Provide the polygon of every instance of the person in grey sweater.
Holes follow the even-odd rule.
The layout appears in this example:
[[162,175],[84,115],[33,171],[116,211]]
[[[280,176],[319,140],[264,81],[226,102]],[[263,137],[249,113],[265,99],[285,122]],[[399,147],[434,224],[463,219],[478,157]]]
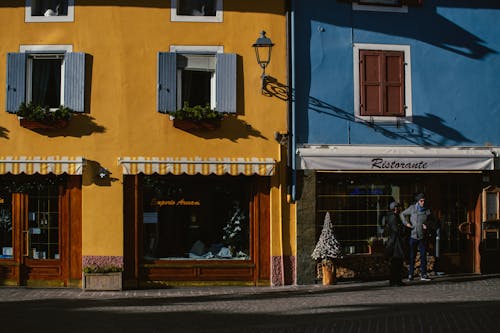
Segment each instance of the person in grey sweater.
[[427,250],[426,246],[427,238],[426,240],[428,225],[431,218],[431,212],[425,205],[425,196],[423,193],[419,193],[415,198],[417,203],[411,205],[400,214],[403,225],[411,229],[411,232],[409,242],[409,261],[408,280],[413,280],[415,265],[416,250],[418,249],[420,255],[421,281],[430,281],[427,275]]

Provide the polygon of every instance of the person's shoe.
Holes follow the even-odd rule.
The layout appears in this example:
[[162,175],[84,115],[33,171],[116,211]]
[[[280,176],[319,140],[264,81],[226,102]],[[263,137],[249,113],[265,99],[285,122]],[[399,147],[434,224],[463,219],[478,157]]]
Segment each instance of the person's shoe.
[[422,276],[420,280],[423,281],[431,281],[431,279],[426,276]]
[[413,276],[412,275],[408,275],[408,281],[412,281],[413,280]]

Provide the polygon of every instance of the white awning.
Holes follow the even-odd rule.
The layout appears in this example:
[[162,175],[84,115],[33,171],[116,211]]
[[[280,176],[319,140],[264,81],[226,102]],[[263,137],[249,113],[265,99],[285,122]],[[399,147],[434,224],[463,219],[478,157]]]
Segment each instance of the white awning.
[[461,147],[431,148],[407,146],[338,146],[322,145],[320,146],[305,146],[297,148],[297,165],[299,169],[320,170],[342,170],[379,171],[459,171],[494,170],[494,160],[500,150],[487,147]]
[[50,173],[58,175],[65,173],[71,175],[82,175],[83,157],[51,156],[0,156],[0,174],[29,174],[27,175],[40,174],[45,175]]
[[228,157],[220,158],[204,158],[196,157],[192,158],[182,157],[121,157],[118,162],[123,166],[123,174],[158,174],[162,175],[169,174],[179,175],[183,174],[192,175],[198,174],[205,175],[213,174],[218,175],[230,174],[228,175],[253,175],[270,176],[275,174],[275,160],[271,158],[232,158]]

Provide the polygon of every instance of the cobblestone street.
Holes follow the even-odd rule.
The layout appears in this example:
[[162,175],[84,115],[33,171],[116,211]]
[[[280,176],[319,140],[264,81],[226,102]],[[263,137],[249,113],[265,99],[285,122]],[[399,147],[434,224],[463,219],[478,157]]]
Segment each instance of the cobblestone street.
[[0,287],[0,312],[3,332],[6,327],[15,328],[15,332],[238,332],[426,332],[497,332],[500,325],[500,275],[482,276],[472,276],[439,277],[430,282],[413,282],[404,287],[387,287],[387,281],[356,283],[343,283],[326,287],[318,285],[278,287],[183,287],[153,290],[130,290],[119,292],[84,292],[78,289],[37,289]]

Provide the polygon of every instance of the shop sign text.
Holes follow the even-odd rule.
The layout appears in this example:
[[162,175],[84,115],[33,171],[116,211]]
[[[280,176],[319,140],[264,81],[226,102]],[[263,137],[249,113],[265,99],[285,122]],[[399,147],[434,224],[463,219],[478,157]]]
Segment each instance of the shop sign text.
[[152,199],[151,205],[153,206],[157,206],[161,207],[166,206],[201,206],[201,202],[200,201],[192,200],[187,200],[183,199],[177,200],[164,200]]
[[418,161],[412,162],[401,160],[394,160],[379,158],[375,158],[371,160],[372,164],[372,169],[386,169],[391,170],[395,169],[404,170],[423,170],[429,168],[428,162],[422,161]]

